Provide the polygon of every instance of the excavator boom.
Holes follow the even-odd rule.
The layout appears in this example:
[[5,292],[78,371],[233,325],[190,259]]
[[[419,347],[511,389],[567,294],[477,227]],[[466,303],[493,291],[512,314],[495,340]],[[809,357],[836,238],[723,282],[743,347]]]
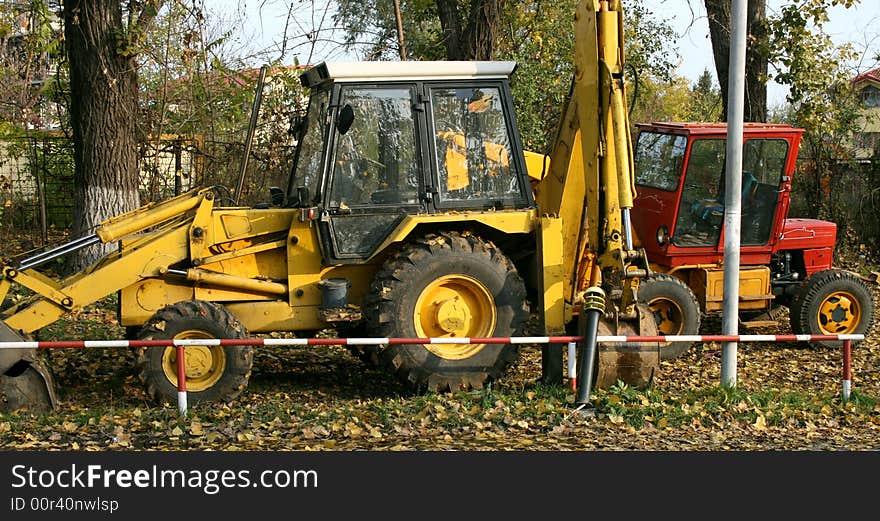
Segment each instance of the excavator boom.
[[[648,264],[644,252],[635,249],[630,212],[635,198],[633,154],[624,83],[623,14],[621,2],[617,0],[584,0],[578,5],[575,17],[575,41],[574,73],[570,91],[550,156],[549,173],[536,185],[536,201],[542,218],[539,262],[544,266],[560,263],[566,278],[563,285],[547,276],[541,296],[544,322],[547,332],[561,331],[583,307],[585,300],[605,317],[597,326],[606,333],[653,335],[652,321],[641,319],[648,313],[636,303],[638,279],[648,275]],[[611,382],[632,369],[648,378],[659,363],[659,351],[655,345],[607,347],[599,353],[600,368],[604,365]],[[556,381],[561,371],[561,353],[552,355],[545,349],[545,381]],[[583,293],[592,288],[588,299]]]

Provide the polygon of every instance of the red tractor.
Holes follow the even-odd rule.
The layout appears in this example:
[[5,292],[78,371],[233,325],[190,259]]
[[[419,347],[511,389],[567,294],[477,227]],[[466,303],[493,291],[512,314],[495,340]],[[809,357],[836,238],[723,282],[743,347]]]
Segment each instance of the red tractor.
[[[812,219],[788,218],[793,176],[803,130],[786,125],[749,123],[744,127],[739,307],[741,324],[746,327],[770,325],[780,305],[789,307],[791,328],[796,334],[866,334],[872,325],[874,309],[872,292],[860,275],[832,267],[837,228],[835,223]],[[637,196],[632,214],[634,227],[655,274],[641,282],[637,297],[652,310],[661,334],[699,334],[701,314],[720,314],[723,306],[723,227],[725,178],[726,124],[655,123],[640,125],[635,152]],[[660,351],[665,359],[683,354],[691,345],[680,341]]]

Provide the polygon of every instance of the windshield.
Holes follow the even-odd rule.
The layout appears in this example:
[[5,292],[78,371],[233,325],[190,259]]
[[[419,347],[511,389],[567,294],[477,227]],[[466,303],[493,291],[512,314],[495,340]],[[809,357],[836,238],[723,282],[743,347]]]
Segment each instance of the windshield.
[[308,201],[314,201],[317,195],[317,188],[321,173],[323,142],[326,126],[326,118],[329,95],[328,89],[312,93],[305,122],[306,128],[298,147],[296,164],[291,185],[294,189],[305,187],[308,191]]
[[636,181],[638,185],[669,191],[674,191],[678,188],[682,162],[686,145],[686,140],[685,136],[647,132],[643,132],[639,134],[635,156],[636,172]]

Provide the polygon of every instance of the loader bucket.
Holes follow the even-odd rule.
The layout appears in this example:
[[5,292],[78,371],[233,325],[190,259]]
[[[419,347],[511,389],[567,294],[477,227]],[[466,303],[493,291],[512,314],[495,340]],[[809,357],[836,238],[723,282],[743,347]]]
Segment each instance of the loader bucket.
[[[598,369],[595,384],[596,388],[605,388],[615,385],[618,380],[633,387],[644,388],[650,385],[660,364],[660,343],[652,342],[627,342],[629,343],[600,344],[598,348]],[[598,332],[599,336],[610,335],[635,336],[654,336],[658,334],[655,320],[649,309],[643,304],[637,305],[638,321],[621,321],[616,324],[603,320],[599,322]]]
[[[57,405],[57,399],[53,380],[49,369],[42,361],[34,348],[0,348],[0,413],[7,413],[22,409],[37,413],[54,410]],[[0,320],[0,342],[22,342],[24,338]]]

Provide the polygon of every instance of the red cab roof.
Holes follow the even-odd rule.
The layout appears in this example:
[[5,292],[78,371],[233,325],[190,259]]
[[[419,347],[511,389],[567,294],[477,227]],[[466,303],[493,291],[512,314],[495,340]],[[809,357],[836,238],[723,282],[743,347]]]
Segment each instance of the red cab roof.
[[[640,130],[654,131],[667,133],[688,134],[726,134],[727,130],[727,123],[680,122],[655,122],[651,123],[636,124]],[[804,132],[804,129],[794,127],[788,124],[777,124],[748,122],[744,124],[744,131],[751,134],[760,133],[795,133],[799,134]]]

